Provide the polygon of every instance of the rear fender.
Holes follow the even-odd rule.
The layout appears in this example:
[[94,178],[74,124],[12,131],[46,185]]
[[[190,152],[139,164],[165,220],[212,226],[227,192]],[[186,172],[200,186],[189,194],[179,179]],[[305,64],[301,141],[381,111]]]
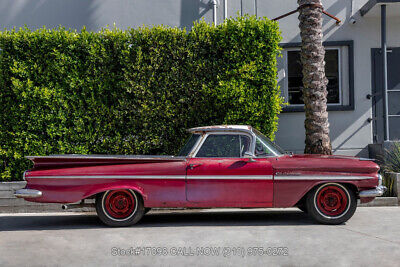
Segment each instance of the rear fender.
[[138,186],[126,185],[108,185],[110,186],[106,186],[98,187],[92,190],[85,193],[84,195],[84,199],[87,198],[89,198],[100,193],[102,193],[110,190],[125,189],[130,189],[140,194],[144,201],[145,200],[147,199],[147,195],[144,192],[142,188]]

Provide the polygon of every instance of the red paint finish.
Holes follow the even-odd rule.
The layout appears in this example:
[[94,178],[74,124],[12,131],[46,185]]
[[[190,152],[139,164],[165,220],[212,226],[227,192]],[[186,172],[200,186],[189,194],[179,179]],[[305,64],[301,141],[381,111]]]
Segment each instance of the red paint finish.
[[[273,182],[272,178],[273,172],[271,163],[265,159],[258,159],[254,162],[241,158],[193,158],[189,160],[189,167],[187,171],[188,178],[186,194],[189,202],[203,203],[205,205],[220,205],[226,203],[236,203],[240,204],[261,203],[272,204],[273,200]],[[211,179],[196,179],[196,176],[207,176]],[[252,174],[262,179],[248,179]],[[265,176],[264,180],[258,176]],[[217,179],[222,176],[226,178]],[[232,176],[227,179],[226,176]],[[244,178],[240,180],[240,176]]]
[[377,174],[379,167],[376,163],[368,160],[360,160],[354,157],[342,156],[310,155],[287,155],[277,158],[273,164],[274,169],[278,174],[293,173],[302,173],[306,171],[317,172],[317,173],[328,172],[332,174],[344,175],[359,174],[370,174],[372,173]]
[[[379,185],[378,174],[379,166],[371,161],[363,161],[353,157],[339,156],[303,155],[297,155],[291,156],[287,155],[282,157],[271,159],[275,174],[274,187],[274,207],[292,207],[315,186],[329,182],[333,182],[350,185],[358,191],[374,188]],[[323,179],[327,176],[339,176],[343,177],[347,176],[350,178],[345,180],[341,179],[336,180],[332,179]],[[371,179],[359,180],[354,179],[353,177],[372,177]],[[279,180],[280,175],[288,177],[286,180]],[[316,177],[313,180],[301,178],[305,176],[310,177]]]
[[169,162],[183,162],[187,160],[183,157],[167,156],[120,156],[98,155],[58,155],[60,156],[38,157],[28,157],[34,164],[36,170],[41,169],[54,169],[58,168],[91,166],[112,165],[130,164],[141,163],[155,163],[168,161]]
[[[372,162],[349,157],[306,155],[300,155],[292,156],[286,155],[281,157],[271,158],[257,158],[255,162],[245,159],[192,158],[158,157],[135,157],[117,158],[85,157],[81,159],[71,158],[34,158],[35,165],[33,169],[26,174],[27,188],[40,190],[43,194],[40,198],[25,199],[29,201],[55,203],[72,203],[108,190],[118,190],[132,189],[143,197],[145,207],[292,207],[310,190],[315,186],[329,182],[334,182],[352,185],[357,190],[364,190],[373,188],[378,185],[378,166]],[[120,204],[121,196],[109,200],[111,213],[125,212],[125,207],[130,207],[129,198],[125,198]],[[326,179],[326,176],[349,176],[346,180]],[[356,176],[372,177],[372,179],[356,180]],[[51,176],[64,176],[64,178],[51,178]],[[271,177],[275,179],[260,179],[260,177]],[[256,175],[258,179],[248,178]],[[230,179],[222,178],[232,176]],[[308,179],[303,177],[312,177]]]
[[[72,203],[104,191],[114,189],[132,189],[143,195],[145,207],[155,207],[180,206],[186,202],[185,185],[186,165],[186,161],[163,161],[165,162],[147,163],[139,163],[119,165],[107,165],[66,168],[32,170],[26,174],[26,179],[28,183],[27,188],[36,189],[43,192],[43,197],[26,200],[37,202]],[[160,176],[160,179],[126,179],[110,178],[110,176],[127,176]],[[34,178],[41,176],[88,176],[85,178]],[[176,176],[181,176],[181,179],[164,179],[163,177]],[[95,176],[101,178],[89,178]]]

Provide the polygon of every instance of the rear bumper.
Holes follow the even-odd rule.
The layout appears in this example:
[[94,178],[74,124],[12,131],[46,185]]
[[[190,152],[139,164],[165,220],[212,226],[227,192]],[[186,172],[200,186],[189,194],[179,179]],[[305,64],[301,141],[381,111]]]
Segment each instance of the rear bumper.
[[38,190],[28,189],[18,189],[20,190],[16,190],[16,192],[14,194],[15,197],[20,198],[37,198],[42,196],[42,192]]
[[385,186],[381,185],[373,189],[360,191],[359,194],[360,198],[378,197],[379,196],[383,195],[383,193],[388,189]]

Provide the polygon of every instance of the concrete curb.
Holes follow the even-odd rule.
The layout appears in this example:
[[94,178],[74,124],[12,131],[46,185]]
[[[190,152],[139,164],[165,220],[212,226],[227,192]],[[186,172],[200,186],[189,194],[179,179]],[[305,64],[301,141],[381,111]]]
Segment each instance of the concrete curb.
[[373,207],[390,206],[397,206],[399,205],[399,201],[397,197],[376,197],[372,202],[360,204],[359,202],[358,206],[361,207]]

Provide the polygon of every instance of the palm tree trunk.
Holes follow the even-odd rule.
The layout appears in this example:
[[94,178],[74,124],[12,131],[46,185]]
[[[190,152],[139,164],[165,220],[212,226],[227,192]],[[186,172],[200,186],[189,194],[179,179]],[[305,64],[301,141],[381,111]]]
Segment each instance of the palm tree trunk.
[[325,54],[325,50],[322,44],[322,7],[321,0],[297,0],[300,7],[299,12],[299,25],[302,42],[301,53],[301,60],[303,68],[303,98],[305,105],[305,116],[306,114],[305,124],[306,136],[304,153],[309,154],[324,154],[328,155],[332,154],[331,144],[329,136],[329,127],[327,107],[327,90],[326,88],[328,81],[325,75],[325,63],[324,58]]

